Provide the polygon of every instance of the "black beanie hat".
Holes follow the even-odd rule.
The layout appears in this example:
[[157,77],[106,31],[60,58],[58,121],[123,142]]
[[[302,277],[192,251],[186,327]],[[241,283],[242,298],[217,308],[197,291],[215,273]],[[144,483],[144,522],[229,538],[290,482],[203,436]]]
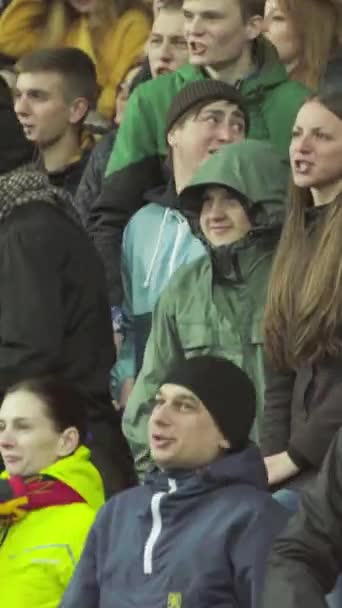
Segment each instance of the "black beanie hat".
[[232,449],[236,450],[243,449],[247,444],[256,413],[256,392],[253,384],[245,372],[227,359],[208,356],[201,356],[182,361],[164,380],[164,384],[170,383],[185,387],[197,396],[209,412],[223,435],[230,443]]
[[249,114],[247,108],[246,102],[238,90],[232,86],[219,80],[206,79],[204,80],[194,81],[186,85],[173,99],[166,118],[166,134],[170,131],[179,118],[196,105],[202,102],[212,102],[216,100],[224,100],[237,105],[244,115],[246,126],[246,134],[249,129]]

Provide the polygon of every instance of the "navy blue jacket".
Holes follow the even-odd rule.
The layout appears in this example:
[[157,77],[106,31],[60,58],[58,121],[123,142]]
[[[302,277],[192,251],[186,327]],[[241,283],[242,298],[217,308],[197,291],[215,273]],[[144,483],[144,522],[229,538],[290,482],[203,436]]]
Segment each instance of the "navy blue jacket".
[[70,585],[61,604],[62,608],[168,608],[257,608],[263,585],[266,558],[274,538],[286,524],[288,515],[272,498],[267,489],[266,474],[259,450],[253,446],[239,453],[233,453],[196,472],[153,473],[147,480],[145,485],[124,492],[111,499],[100,512],[89,536],[85,549]]

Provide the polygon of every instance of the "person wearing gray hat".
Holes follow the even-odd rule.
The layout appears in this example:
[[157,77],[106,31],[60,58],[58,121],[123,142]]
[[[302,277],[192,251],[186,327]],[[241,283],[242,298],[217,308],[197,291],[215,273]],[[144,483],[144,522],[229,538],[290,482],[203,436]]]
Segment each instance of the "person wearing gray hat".
[[[257,394],[257,414],[253,435],[258,441],[263,411],[264,373],[262,323],[268,277],[274,251],[279,237],[286,196],[289,170],[288,162],[278,155],[271,144],[249,139],[222,148],[200,166],[189,185],[180,194],[180,208],[188,217],[194,234],[202,241],[208,254],[181,268],[168,283],[154,309],[151,331],[145,351],[143,365],[127,402],[123,418],[123,429],[134,456],[137,473],[142,479],[151,457],[146,437],[146,430],[151,409],[150,401],[159,386],[178,362],[196,356],[215,355],[229,359],[244,369],[254,382]],[[232,403],[227,402],[227,407],[233,407]],[[210,376],[205,379],[211,385]]]
[[216,80],[190,82],[173,100],[168,115],[165,135],[169,146],[169,168],[172,174],[166,189],[153,191],[146,197],[151,201],[133,216],[126,228],[123,236],[121,272],[124,290],[124,342],[112,375],[113,395],[121,406],[125,404],[134,379],[140,370],[147,339],[150,332],[152,313],[155,303],[175,271],[181,266],[193,261],[206,253],[203,244],[192,233],[186,219],[181,212],[178,194],[191,179],[194,173],[205,160],[224,145],[244,140],[248,131],[249,117],[244,99],[234,87]]
[[86,547],[60,608],[111,606],[114,602],[116,608],[139,605],[151,608],[234,608],[260,608],[266,563],[273,541],[286,525],[289,513],[268,494],[266,472],[259,449],[247,440],[256,410],[255,390],[247,375],[231,361],[218,357],[205,356],[179,361],[158,388],[154,398],[148,433],[154,465],[144,485],[120,494],[102,509],[90,533]]

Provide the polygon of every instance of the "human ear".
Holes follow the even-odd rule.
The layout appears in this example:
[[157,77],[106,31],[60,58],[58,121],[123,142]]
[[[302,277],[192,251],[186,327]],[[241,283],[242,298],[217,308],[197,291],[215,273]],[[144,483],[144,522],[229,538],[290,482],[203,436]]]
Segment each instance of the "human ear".
[[79,433],[76,427],[70,427],[65,429],[62,434],[59,440],[58,451],[58,457],[62,458],[70,455],[75,452],[79,444],[80,440]]
[[86,98],[81,97],[76,99],[71,103],[69,115],[69,122],[72,124],[76,124],[80,122],[84,119],[86,115],[89,110],[89,104]]
[[248,19],[246,26],[247,38],[250,42],[254,40],[263,32],[264,28],[264,18],[260,15],[255,15]]

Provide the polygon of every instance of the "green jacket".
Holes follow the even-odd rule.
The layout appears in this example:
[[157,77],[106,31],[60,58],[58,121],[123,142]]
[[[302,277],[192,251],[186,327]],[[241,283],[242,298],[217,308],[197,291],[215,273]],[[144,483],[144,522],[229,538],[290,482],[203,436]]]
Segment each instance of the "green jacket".
[[[105,265],[112,304],[121,305],[119,269],[121,233],[131,215],[143,205],[143,196],[149,189],[162,183],[164,179],[162,174],[161,159],[165,157],[167,150],[165,132],[166,116],[173,98],[188,82],[208,77],[205,71],[188,64],[174,72],[143,84],[136,89],[131,96],[108,163],[106,173],[107,177],[101,195],[92,208],[88,228],[94,239]],[[250,114],[250,138],[271,141],[280,152],[287,155],[294,121],[298,111],[308,94],[308,90],[296,81],[289,81],[284,66],[280,63],[274,47],[261,36],[255,43],[255,54],[258,70],[240,83],[240,90],[245,97]]]
[[191,187],[186,189],[181,197],[182,206],[186,205],[201,187],[211,183],[220,184],[233,188],[245,196],[251,203],[250,213],[253,218],[253,229],[241,240],[224,249],[226,272],[224,276],[216,271],[212,253],[177,271],[168,284],[153,312],[152,330],[146,348],[143,366],[124,412],[123,429],[135,458],[137,473],[142,475],[149,461],[147,425],[152,406],[152,400],[167,374],[180,359],[209,354],[226,357],[245,369],[255,383],[258,400],[257,416],[254,438],[258,439],[263,407],[264,379],[263,358],[262,321],[268,279],[273,253],[278,239],[288,180],[288,163],[281,159],[271,144],[248,140],[242,143],[225,146],[205,163],[195,176]]

